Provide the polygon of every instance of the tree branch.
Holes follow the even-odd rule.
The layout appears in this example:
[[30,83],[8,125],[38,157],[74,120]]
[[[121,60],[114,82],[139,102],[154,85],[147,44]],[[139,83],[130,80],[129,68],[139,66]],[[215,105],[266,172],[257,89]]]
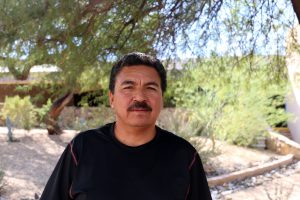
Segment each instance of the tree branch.
[[298,21],[299,25],[300,23],[300,1],[298,0],[291,0],[295,14],[296,14]]

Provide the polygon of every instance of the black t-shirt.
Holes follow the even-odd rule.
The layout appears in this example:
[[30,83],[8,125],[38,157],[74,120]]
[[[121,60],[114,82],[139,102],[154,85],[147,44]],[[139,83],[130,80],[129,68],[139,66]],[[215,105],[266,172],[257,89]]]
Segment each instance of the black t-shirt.
[[58,162],[47,184],[41,197],[41,200],[65,200],[69,199],[84,200],[193,200],[210,200],[211,197],[206,178],[200,158],[195,149],[185,140],[156,126],[156,135],[154,139],[143,145],[136,147],[129,147],[119,142],[114,136],[114,123],[110,123],[98,129],[86,131],[79,134],[69,143]]

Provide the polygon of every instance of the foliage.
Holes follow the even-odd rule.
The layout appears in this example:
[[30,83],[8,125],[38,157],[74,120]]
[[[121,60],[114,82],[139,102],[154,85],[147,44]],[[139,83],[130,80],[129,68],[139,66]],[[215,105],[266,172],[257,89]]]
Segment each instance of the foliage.
[[192,2],[176,1],[145,1],[141,0],[135,1],[120,0],[116,1],[99,1],[95,0],[71,1],[52,0],[40,2],[32,1],[0,1],[0,16],[1,20],[0,27],[0,60],[2,65],[7,66],[11,73],[18,79],[27,79],[31,66],[46,64],[50,67],[54,65],[60,69],[59,75],[50,79],[64,84],[60,91],[81,90],[80,73],[97,70],[107,63],[110,63],[125,53],[137,51],[147,52],[156,55],[160,48],[162,53],[167,48],[172,48],[175,44],[175,38],[179,31],[184,31],[198,19],[207,1]]
[[1,116],[4,120],[9,116],[12,122],[13,126],[26,129],[29,130],[32,126],[36,124],[37,119],[34,105],[31,103],[29,95],[23,98],[18,97],[20,96],[15,96],[13,97],[6,97],[5,100],[4,104],[2,109]]
[[71,116],[72,119],[70,123],[66,124],[62,124],[61,123],[62,127],[69,128],[81,131],[100,127],[100,126],[113,121],[113,116],[110,109],[104,106],[96,107],[92,107],[84,106],[74,112],[75,117]]
[[[78,81],[80,85],[81,91],[88,91],[88,92],[101,90],[101,94],[97,94],[98,98],[96,98],[94,103],[100,103],[107,106],[109,105],[108,98],[108,87],[109,77],[111,66],[110,64],[103,64],[94,69],[90,69],[85,71],[78,77]],[[82,99],[84,100],[80,103],[84,106],[87,102],[87,99]]]
[[197,134],[202,125],[200,121],[192,121],[191,114],[192,113],[187,110],[178,108],[167,108],[163,110],[157,123],[159,126],[180,136],[186,139],[188,139],[193,136]]
[[[291,1],[274,1],[264,0],[260,1],[246,0],[237,1],[231,0],[225,2],[221,0],[188,1],[178,0],[157,0],[149,1],[139,0],[135,1],[123,0],[110,1],[88,0],[73,1],[69,0],[50,0],[39,2],[32,0],[23,1],[15,0],[0,1],[0,66],[6,66],[16,79],[27,79],[31,68],[36,65],[43,65],[50,68],[54,66],[59,69],[57,73],[45,76],[44,84],[51,85],[54,96],[62,96],[69,92],[77,94],[88,91],[92,91],[95,87],[102,89],[107,81],[102,70],[107,71],[115,60],[126,53],[134,51],[146,52],[164,59],[171,58],[177,58],[182,52],[195,57],[208,57],[211,52],[223,56],[229,55],[250,57],[256,54],[282,54],[285,38],[285,32],[294,25],[292,13],[285,10],[292,9]],[[166,105],[173,106],[175,101],[170,94],[166,92]],[[282,68],[270,64],[270,70],[282,74]]]
[[[240,60],[232,65],[234,57],[223,58],[213,57],[210,59],[186,63],[181,75],[181,79],[178,79],[174,85],[176,106],[184,108],[188,110],[192,113],[190,116],[193,120],[201,122],[202,127],[198,129],[197,134],[225,140],[235,144],[247,146],[255,142],[256,138],[264,135],[266,129],[271,126],[288,117],[282,108],[276,108],[272,103],[272,97],[277,95],[282,97],[286,92],[287,79],[278,79],[275,74],[270,74],[267,68],[265,59],[270,59],[272,58],[258,57],[255,58],[256,64],[252,66],[252,74],[248,69],[249,65],[248,60]],[[282,104],[284,99],[280,99]]]
[[[18,79],[26,79],[32,66],[46,64],[50,67],[57,66],[60,70],[57,76],[50,78],[54,82],[60,81],[65,87],[60,87],[60,91],[81,90],[80,74],[89,71],[97,70],[124,54],[133,51],[140,51],[162,56],[162,58],[175,57],[178,52],[192,51],[195,56],[207,56],[213,51],[221,54],[240,55],[246,56],[261,52],[265,53],[274,48],[265,48],[273,41],[277,41],[277,51],[281,53],[286,30],[294,25],[290,12],[283,12],[292,8],[291,1],[272,1],[266,0],[258,1],[246,0],[236,1],[232,0],[224,2],[220,0],[191,1],[173,0],[146,1],[142,0],[134,1],[125,0],[109,1],[90,0],[72,1],[52,0],[37,2],[32,0],[26,1],[10,0],[12,1],[0,1],[0,61],[2,66],[7,66],[10,72]],[[229,49],[220,49],[220,43],[224,44]]]
[[42,124],[44,121],[47,114],[51,107],[52,103],[51,99],[48,99],[46,104],[42,105],[42,107],[38,108],[36,108],[34,109],[36,113],[37,117],[37,121],[39,125],[40,124],[41,127],[42,125]]

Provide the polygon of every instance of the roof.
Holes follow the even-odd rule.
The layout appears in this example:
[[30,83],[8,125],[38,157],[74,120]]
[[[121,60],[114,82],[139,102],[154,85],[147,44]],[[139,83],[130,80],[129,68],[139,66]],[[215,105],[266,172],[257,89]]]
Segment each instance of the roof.
[[27,84],[32,83],[35,79],[36,81],[38,76],[35,76],[35,74],[46,73],[57,72],[61,70],[56,66],[50,65],[46,65],[46,64],[44,65],[40,65],[34,66],[30,69],[30,73],[29,77],[25,80],[16,80],[13,75],[10,74],[8,68],[6,67],[0,67],[0,84]]
[[[48,72],[46,73],[53,72],[57,72],[61,70],[56,66],[47,64],[43,64],[45,65],[39,65],[33,66],[30,70],[31,73],[42,72]],[[6,67],[0,66],[0,73],[8,73],[9,71],[10,70]]]

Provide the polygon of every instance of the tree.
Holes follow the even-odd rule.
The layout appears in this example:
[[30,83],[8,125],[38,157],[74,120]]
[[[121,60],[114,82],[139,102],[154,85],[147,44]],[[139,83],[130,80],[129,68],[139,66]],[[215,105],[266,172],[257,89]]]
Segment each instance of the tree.
[[[157,55],[165,59],[169,57],[176,58],[178,49],[189,50],[196,56],[207,56],[212,52],[218,53],[219,43],[227,44],[228,48],[221,54],[230,54],[237,55],[237,59],[242,59],[243,56],[252,56],[256,53],[261,53],[261,48],[270,42],[268,37],[272,31],[279,34],[283,28],[291,27],[293,22],[282,18],[285,14],[284,9],[294,4],[295,12],[299,6],[297,1],[283,1],[280,5],[277,1],[263,0],[259,1],[253,0],[228,1],[218,0],[187,1],[179,0],[139,0],[135,1],[125,0],[110,1],[104,0],[54,0],[34,1],[2,0],[0,4],[0,64],[8,67],[11,73],[18,79],[26,79],[32,66],[42,64],[56,65],[61,70],[58,74],[51,78],[52,82],[59,83],[64,86],[57,91],[63,98],[53,104],[48,120],[53,122],[48,129],[50,134],[60,133],[56,120],[63,107],[71,99],[68,94],[80,92],[86,87],[84,75],[101,73],[107,64],[112,62],[125,53],[133,51],[142,51]],[[272,66],[272,71],[282,72],[282,66]],[[92,84],[88,84],[94,87],[99,87],[99,78]],[[279,54],[282,47],[277,46]],[[278,45],[282,39],[278,38]]]
[[298,23],[300,23],[300,2],[296,0],[291,0],[292,2],[293,8],[298,20]]
[[[66,105],[71,98],[67,95],[81,90],[80,75],[86,71],[92,70],[96,71],[109,61],[113,60],[126,52],[137,50],[157,54],[156,46],[162,50],[171,46],[170,42],[175,41],[176,32],[181,29],[186,29],[197,20],[205,5],[205,0],[200,3],[177,1],[148,1],[144,0],[134,1],[77,0],[79,1],[46,0],[42,2],[32,1],[0,1],[0,44],[2,65],[7,66],[12,74],[19,79],[26,79],[32,66],[40,64],[51,64],[59,67],[61,71],[54,79],[65,87],[60,89],[63,97],[53,104],[48,120],[52,122],[49,126],[48,130],[50,134],[61,133],[55,121],[61,110],[61,106]],[[191,11],[186,14],[186,10]]]

